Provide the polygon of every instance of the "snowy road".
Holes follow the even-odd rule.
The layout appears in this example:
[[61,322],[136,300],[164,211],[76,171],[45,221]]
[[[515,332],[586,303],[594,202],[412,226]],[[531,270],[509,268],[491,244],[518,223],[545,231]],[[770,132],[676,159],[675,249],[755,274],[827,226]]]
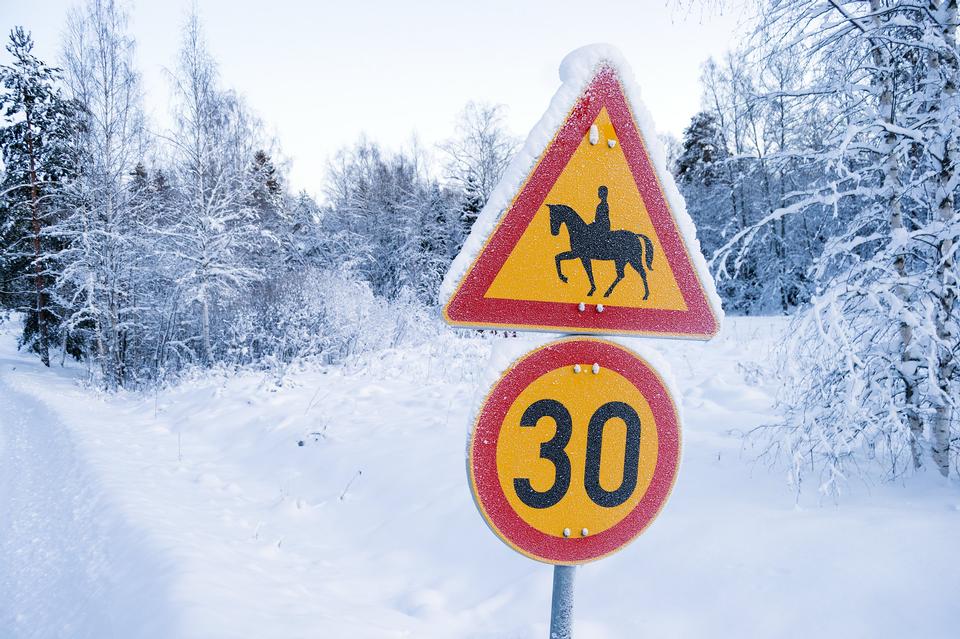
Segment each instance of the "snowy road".
[[[126,393],[103,397],[76,385],[70,369],[47,370],[13,348],[13,333],[0,331],[0,638],[95,637],[167,637],[171,639],[332,638],[520,639],[546,636],[551,569],[521,557],[493,538],[475,510],[466,484],[463,456],[470,411],[479,391],[471,372],[487,358],[482,347],[450,354],[451,342],[427,351],[388,353],[350,367],[293,370],[281,387],[266,373],[206,374],[155,395]],[[960,490],[928,473],[903,485],[853,483],[838,505],[807,492],[797,504],[781,469],[755,463],[733,431],[771,420],[771,381],[752,372],[749,361],[766,359],[779,334],[767,321],[735,320],[711,345],[666,341],[661,349],[678,379],[684,412],[684,458],[674,495],[650,530],[622,552],[577,571],[576,639],[700,637],[955,637],[960,558],[950,551],[960,529]]]
[[[0,540],[0,637],[8,638],[169,637],[172,612],[164,609],[163,582],[157,578],[154,559],[145,545],[137,543],[138,536],[111,505],[74,445],[71,433],[49,409],[33,397],[17,391],[6,382],[7,375],[38,375],[36,363],[0,358]],[[144,608],[153,612],[145,618]]]

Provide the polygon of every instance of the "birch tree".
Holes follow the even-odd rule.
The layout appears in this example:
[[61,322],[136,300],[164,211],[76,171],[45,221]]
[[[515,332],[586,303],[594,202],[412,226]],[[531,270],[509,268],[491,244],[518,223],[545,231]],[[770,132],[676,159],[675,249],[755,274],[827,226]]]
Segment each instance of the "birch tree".
[[77,145],[82,158],[80,171],[69,192],[69,213],[49,232],[66,245],[56,258],[62,266],[57,278],[57,291],[65,306],[71,309],[67,327],[93,344],[93,353],[106,387],[113,389],[122,384],[127,374],[127,348],[131,342],[142,337],[138,332],[140,318],[133,294],[144,257],[138,239],[141,235],[128,186],[131,171],[146,151],[139,76],[133,62],[135,43],[128,31],[128,13],[115,0],[91,0],[70,12],[64,42],[64,78],[73,98],[81,105],[84,113],[83,129]]
[[874,459],[892,477],[929,462],[946,477],[956,456],[958,379],[957,269],[954,257],[958,231],[956,210],[957,80],[957,1],[849,0],[770,1],[765,3],[757,38],[768,44],[759,47],[762,56],[786,56],[805,61],[806,72],[766,98],[787,97],[808,112],[820,114],[823,149],[818,153],[790,144],[821,176],[803,187],[785,193],[779,206],[733,237],[719,252],[722,256],[742,253],[763,229],[789,219],[820,218],[829,210],[836,225],[810,273],[819,287],[808,311],[800,315],[783,358],[787,380],[782,402],[787,418],[772,440],[790,455],[798,481],[809,468],[821,472],[821,486],[833,489],[860,459]]
[[260,277],[260,271],[241,260],[241,251],[247,245],[257,242],[258,235],[249,168],[257,148],[254,132],[255,123],[239,97],[221,88],[216,64],[207,47],[198,17],[194,12],[184,26],[178,67],[172,79],[177,102],[175,114],[176,128],[166,139],[170,143],[179,198],[179,210],[163,231],[177,265],[175,298],[196,311],[199,330],[196,349],[202,362],[209,363],[214,359],[213,329],[219,304],[232,299],[246,285]]
[[506,129],[505,120],[505,106],[473,102],[469,102],[460,113],[455,129],[455,135],[441,145],[445,158],[445,176],[452,186],[461,193],[460,210],[461,224],[463,228],[462,237],[466,237],[478,215],[519,147],[519,140]]

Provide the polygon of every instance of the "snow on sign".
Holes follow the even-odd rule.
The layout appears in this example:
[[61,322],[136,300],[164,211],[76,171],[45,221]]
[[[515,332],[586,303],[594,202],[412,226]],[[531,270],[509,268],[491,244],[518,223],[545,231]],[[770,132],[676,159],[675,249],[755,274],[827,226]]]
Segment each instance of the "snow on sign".
[[470,485],[478,508],[492,530],[511,547],[529,557],[546,563],[572,565],[598,559],[617,551],[641,533],[657,515],[669,496],[679,466],[680,430],[676,408],[663,380],[642,358],[617,344],[595,338],[569,338],[543,347],[519,358],[492,388],[477,417],[470,443],[468,462]]
[[562,87],[480,215],[465,246],[448,273],[441,294],[447,301],[443,314],[450,324],[465,326],[675,336],[709,339],[719,330],[720,304],[695,237],[695,230],[661,155],[662,151],[626,69],[615,50],[605,47],[588,47],[571,53],[561,67]]

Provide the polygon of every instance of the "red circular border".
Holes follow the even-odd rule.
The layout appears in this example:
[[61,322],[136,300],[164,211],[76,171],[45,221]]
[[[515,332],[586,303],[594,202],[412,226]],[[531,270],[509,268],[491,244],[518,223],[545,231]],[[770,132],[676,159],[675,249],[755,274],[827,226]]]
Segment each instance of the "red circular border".
[[[520,358],[491,390],[477,418],[471,442],[468,465],[472,490],[479,509],[495,533],[510,546],[531,558],[554,564],[572,564],[588,562],[615,552],[638,536],[655,518],[668,498],[678,471],[680,448],[680,429],[675,405],[659,375],[641,358],[627,349],[607,341],[590,338],[574,338],[547,345]],[[624,376],[639,390],[652,408],[658,436],[658,457],[650,485],[636,507],[613,527],[597,534],[567,539],[545,534],[524,521],[512,508],[502,490],[497,472],[496,453],[500,431],[509,409],[521,392],[540,376],[558,368],[595,362]]]

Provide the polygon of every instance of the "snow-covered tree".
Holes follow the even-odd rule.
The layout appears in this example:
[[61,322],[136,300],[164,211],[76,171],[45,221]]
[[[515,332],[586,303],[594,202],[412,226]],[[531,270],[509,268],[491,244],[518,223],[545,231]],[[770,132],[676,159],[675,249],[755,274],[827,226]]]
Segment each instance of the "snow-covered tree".
[[[45,231],[57,219],[62,201],[62,190],[75,176],[77,164],[71,141],[79,133],[80,115],[77,105],[65,98],[58,85],[60,70],[47,65],[33,54],[33,42],[30,34],[18,27],[11,31],[6,49],[13,58],[12,64],[0,66],[0,106],[4,123],[0,127],[0,147],[4,170],[0,186],[0,300],[4,306],[22,311],[24,320],[21,344],[38,354],[45,366],[50,364],[50,344],[62,341],[60,327],[63,310],[51,299],[52,271],[51,257],[60,247]],[[64,343],[64,347],[76,352],[74,344]]]
[[[684,151],[676,168],[679,185],[689,203],[691,214],[701,230],[700,235],[727,309],[740,313],[789,312],[809,300],[813,287],[808,274],[809,267],[822,250],[833,216],[824,206],[815,215],[809,209],[802,219],[779,218],[776,223],[758,225],[759,221],[784,206],[821,175],[818,158],[823,153],[821,114],[783,88],[801,80],[806,61],[765,51],[746,49],[731,51],[722,62],[710,60],[703,67],[703,111],[694,117],[684,136]],[[738,251],[726,250],[735,245]]]
[[420,301],[431,305],[435,303],[440,284],[459,246],[460,219],[456,216],[456,200],[454,195],[443,190],[438,183],[426,180],[418,186],[407,206],[410,210],[410,226],[404,251],[408,262],[406,283]]
[[694,115],[684,134],[679,155],[675,163],[675,174],[681,182],[702,184],[709,187],[722,178],[723,164],[729,155],[717,124],[717,117],[709,112],[701,112]]
[[342,150],[330,167],[327,194],[329,205],[321,214],[320,233],[329,265],[355,274],[368,282],[376,295],[394,299],[404,291],[415,293],[423,301],[433,304],[440,278],[461,243],[461,226],[456,195],[446,191],[425,173],[422,160],[414,153],[385,154],[376,144],[362,141],[352,148]]
[[785,222],[810,220],[815,232],[826,234],[825,246],[810,273],[818,288],[809,311],[801,314],[785,357],[788,378],[783,403],[787,421],[775,440],[790,453],[798,477],[810,466],[823,471],[823,484],[831,485],[848,472],[852,461],[866,457],[879,462],[892,477],[931,461],[939,473],[948,475],[956,455],[958,379],[957,355],[960,351],[955,250],[960,227],[956,213],[958,112],[957,0],[936,0],[920,3],[901,0],[799,0],[766,2],[757,35],[766,56],[799,61],[804,72],[787,76],[782,86],[768,92],[763,102],[768,108],[783,99],[819,123],[808,135],[786,139],[782,155],[793,155],[806,178],[783,189],[782,203],[733,237],[721,254],[741,254],[761,234]]
[[440,146],[445,156],[445,175],[455,189],[461,193],[460,204],[460,215],[464,239],[469,232],[479,212],[500,180],[507,166],[519,147],[519,140],[509,133],[504,122],[506,106],[469,102],[460,113],[456,126],[456,134]]
[[63,305],[71,311],[64,324],[91,346],[105,386],[116,389],[128,376],[127,364],[130,345],[145,338],[140,325],[141,317],[135,291],[147,265],[141,241],[143,237],[129,184],[132,170],[145,154],[146,143],[139,78],[133,59],[135,44],[128,31],[128,13],[114,0],[91,0],[69,13],[64,46],[64,79],[74,100],[81,105],[84,114],[82,133],[76,144],[81,157],[78,173],[67,194],[68,212],[48,232],[65,246],[58,255],[57,293]]
[[173,79],[176,100],[176,127],[169,136],[179,206],[163,230],[176,271],[174,298],[196,311],[196,339],[182,342],[198,354],[201,361],[209,363],[214,359],[213,332],[219,307],[235,298],[244,287],[263,276],[255,264],[243,260],[243,255],[257,254],[264,238],[258,223],[258,192],[264,200],[260,205],[269,206],[275,197],[257,173],[268,170],[265,156],[260,167],[255,166],[258,141],[255,129],[257,123],[238,96],[221,88],[216,64],[208,50],[197,14],[192,13],[184,26],[178,67]]

